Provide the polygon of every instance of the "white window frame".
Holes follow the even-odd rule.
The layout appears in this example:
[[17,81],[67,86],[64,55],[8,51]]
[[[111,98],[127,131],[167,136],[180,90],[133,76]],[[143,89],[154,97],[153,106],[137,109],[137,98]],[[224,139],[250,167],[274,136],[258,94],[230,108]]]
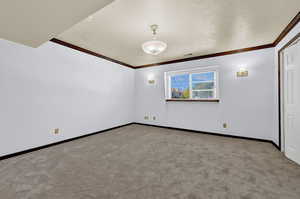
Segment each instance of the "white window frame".
[[[187,69],[183,70],[171,71],[165,72],[165,99],[168,101],[219,101],[220,98],[219,93],[219,71],[218,66],[210,66],[208,67],[202,67]],[[215,76],[215,81],[214,79],[215,85],[215,97],[213,98],[192,98],[192,93],[193,91],[192,86],[192,82],[191,75],[193,74],[206,73],[208,72],[214,72]],[[184,74],[188,74],[190,79],[189,84],[190,94],[190,98],[186,99],[174,98],[171,97],[171,76],[178,75],[182,75]],[[208,89],[211,90],[213,89]],[[206,90],[201,90],[204,91]]]

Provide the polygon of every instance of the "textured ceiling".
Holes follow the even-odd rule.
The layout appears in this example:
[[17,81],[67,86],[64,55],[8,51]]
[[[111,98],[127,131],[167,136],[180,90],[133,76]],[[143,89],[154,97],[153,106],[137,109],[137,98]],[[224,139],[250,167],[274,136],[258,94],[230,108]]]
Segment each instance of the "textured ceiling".
[[38,46],[56,36],[88,16],[93,13],[99,10],[113,1],[114,0],[86,0],[82,1],[72,0],[1,0],[0,7],[0,38],[2,38],[34,47]]
[[[249,1],[233,0],[186,0],[182,1],[166,0],[116,0],[101,10],[95,13],[89,18],[83,21],[61,34],[58,38],[62,40],[134,66],[154,63],[226,51],[272,43],[285,27],[300,10],[300,0],[253,0]],[[160,26],[158,32],[158,39],[165,41],[168,45],[168,49],[163,53],[157,56],[146,55],[141,49],[141,44],[146,41],[151,39],[151,32],[149,28],[150,24],[157,24]],[[194,55],[183,56],[190,53]]]

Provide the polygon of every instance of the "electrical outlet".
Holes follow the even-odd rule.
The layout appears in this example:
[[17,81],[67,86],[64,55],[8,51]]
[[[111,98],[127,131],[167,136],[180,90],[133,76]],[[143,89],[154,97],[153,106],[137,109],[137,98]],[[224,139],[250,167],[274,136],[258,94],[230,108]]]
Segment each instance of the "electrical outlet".
[[153,116],[152,119],[155,120],[156,120],[156,116]]
[[144,116],[145,121],[146,120],[149,120],[149,116]]
[[228,127],[227,123],[223,123],[223,128],[227,128]]
[[55,128],[53,132],[55,133],[53,134],[59,134],[59,128]]

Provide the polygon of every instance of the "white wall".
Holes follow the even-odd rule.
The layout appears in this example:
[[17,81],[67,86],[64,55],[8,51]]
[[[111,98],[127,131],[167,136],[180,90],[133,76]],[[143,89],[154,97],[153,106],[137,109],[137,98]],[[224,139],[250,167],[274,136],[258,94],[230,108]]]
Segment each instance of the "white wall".
[[[274,48],[193,61],[147,68],[135,70],[49,42],[36,49],[30,48],[0,39],[0,156],[90,133],[135,121],[136,122],[183,128],[256,138],[268,139],[278,143],[278,109],[277,86],[277,52],[281,47],[300,31],[300,23]],[[164,102],[164,72],[168,71],[213,65],[220,65],[220,91],[221,99],[220,103],[188,102]],[[249,78],[236,78],[235,74],[242,65],[249,70]],[[152,85],[147,84],[147,77],[149,73],[155,74],[156,84]],[[156,116],[157,120],[144,120],[145,115]],[[61,128],[61,133],[55,136],[52,131],[55,128]],[[222,129],[222,122],[228,123],[228,129]]]
[[[276,132],[277,123],[275,114],[276,110],[274,106],[276,96],[275,77],[274,48],[260,50],[212,58],[179,63],[141,69],[136,70],[136,83],[136,114],[135,118],[136,122],[189,129],[248,137],[272,140],[276,137]],[[213,66],[217,64],[220,68],[220,95],[221,99],[220,103],[204,102],[166,102],[164,99],[164,71],[170,71],[198,67]],[[245,78],[237,78],[236,73],[241,65],[249,70],[249,77]],[[156,85],[151,85],[147,84],[147,77],[150,73],[154,74],[156,81]],[[156,121],[144,120],[145,115],[158,117]],[[222,129],[222,122],[228,123],[229,129]]]
[[[276,77],[278,73],[278,51],[287,43],[295,36],[300,32],[300,23],[298,23],[283,39],[275,48],[275,67],[276,69],[275,72]],[[279,110],[278,109],[278,97],[276,97],[275,100],[275,106],[277,107],[275,116],[276,115],[278,121]],[[279,141],[278,132],[276,136],[275,134],[274,140],[275,140],[277,144]],[[277,87],[278,84],[278,78],[276,78],[275,82],[274,82]],[[281,143],[282,145],[283,147],[283,143]],[[283,132],[281,133],[283,134]],[[281,136],[283,137],[283,135]]]
[[[49,42],[42,46],[36,49],[23,46],[0,39],[0,156],[12,153],[78,136],[129,123],[133,121],[134,91],[134,70],[129,68]],[[55,128],[61,128],[61,133],[55,136],[52,131]]]

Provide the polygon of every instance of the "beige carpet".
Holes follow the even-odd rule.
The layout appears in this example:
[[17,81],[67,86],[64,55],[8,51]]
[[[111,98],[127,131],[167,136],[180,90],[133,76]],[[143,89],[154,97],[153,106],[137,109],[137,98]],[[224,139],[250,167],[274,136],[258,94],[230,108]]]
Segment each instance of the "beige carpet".
[[300,199],[300,167],[287,159],[273,146],[267,143],[215,136],[137,125],[131,125],[104,133],[63,144],[6,160],[0,162],[0,199],[7,199],[154,199]]

